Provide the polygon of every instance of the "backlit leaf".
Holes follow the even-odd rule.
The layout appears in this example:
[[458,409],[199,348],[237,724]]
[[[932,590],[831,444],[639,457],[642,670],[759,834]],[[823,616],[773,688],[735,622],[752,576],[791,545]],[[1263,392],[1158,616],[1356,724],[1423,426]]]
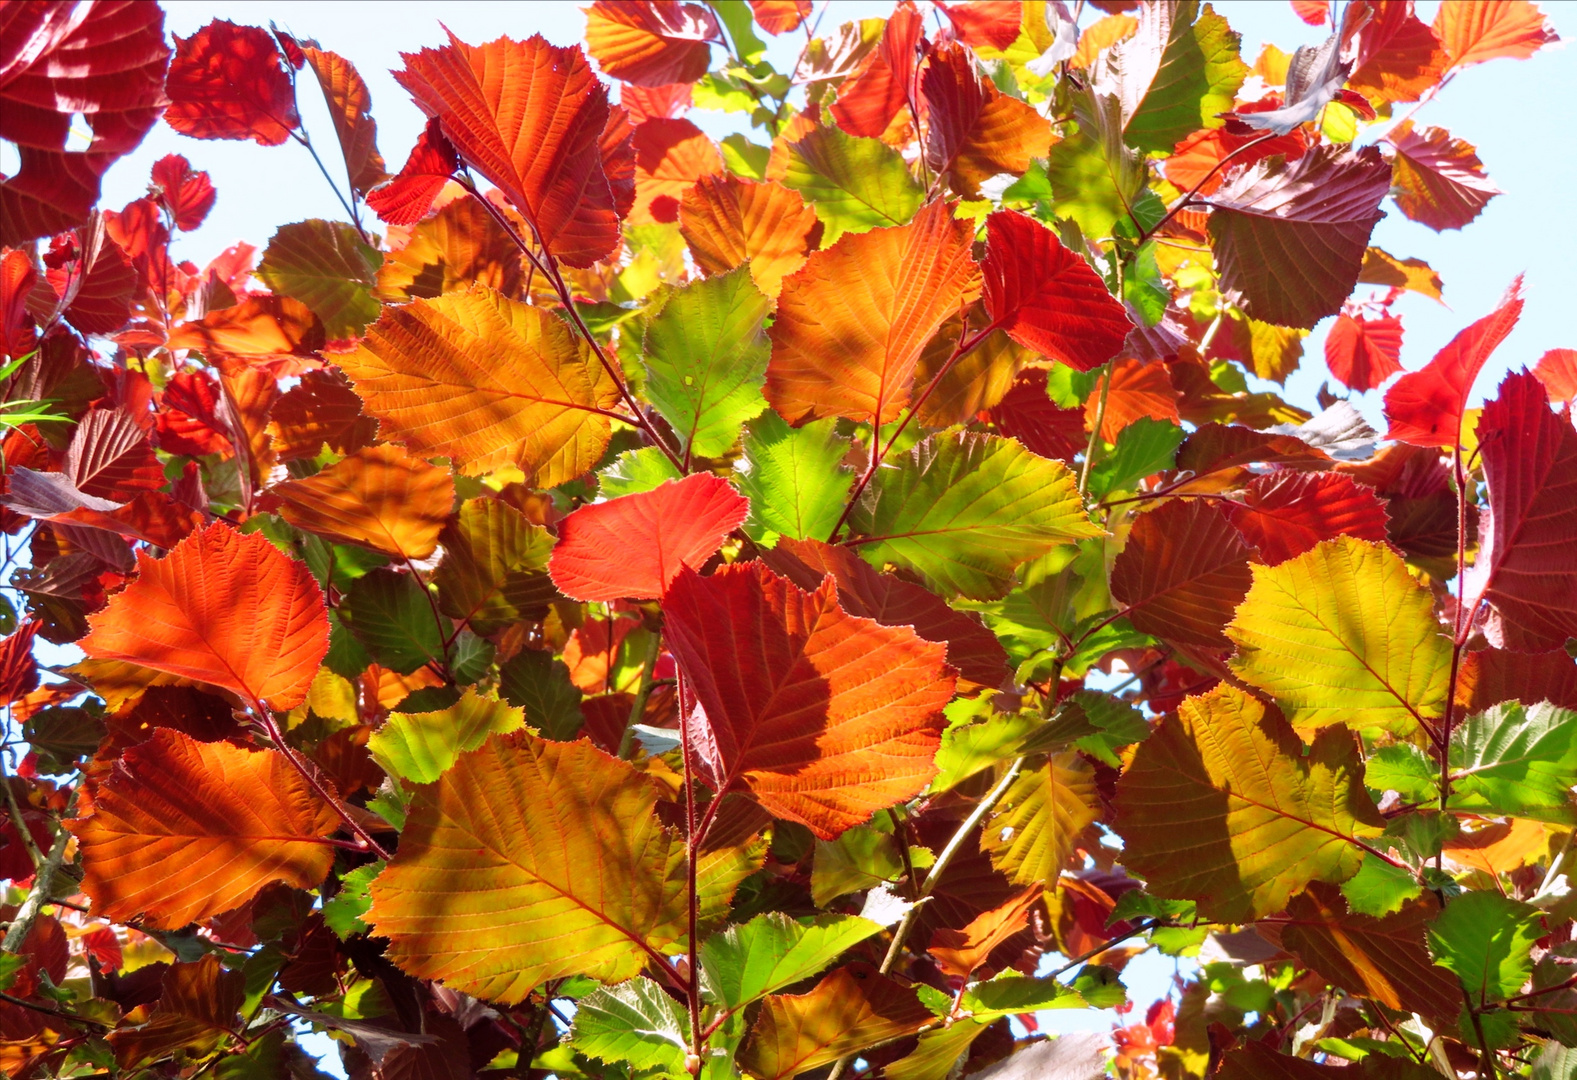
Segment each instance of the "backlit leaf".
[[364,81],[352,63],[337,53],[303,45],[302,52],[317,78],[322,90],[342,153],[351,187],[358,194],[364,196],[387,177],[384,161],[376,146],[376,121],[372,118],[370,94]]
[[903,225],[911,219],[924,201],[924,191],[897,151],[875,138],[862,138],[850,135],[838,127],[824,126],[815,128],[799,140],[788,145],[784,175],[769,174],[768,179],[778,180],[785,186],[799,192],[814,209],[825,228],[823,246],[830,246],[846,233]]
[[886,423],[896,420],[908,402],[916,363],[930,338],[950,316],[980,295],[980,272],[970,255],[971,232],[966,223],[954,220],[945,202],[930,203],[910,224],[845,237],[830,249],[812,254],[803,267],[785,279],[771,332],[772,353],[767,372],[766,396],[778,413],[792,423],[829,416]]
[[355,543],[407,559],[422,559],[432,554],[454,501],[454,487],[448,470],[430,465],[394,445],[382,444],[362,449],[310,477],[277,485],[270,490],[285,502],[280,515],[295,526],[338,543]]
[[1543,382],[1552,402],[1560,404],[1568,404],[1577,398],[1577,350],[1567,349],[1552,349],[1545,353],[1533,368],[1533,374]]
[[1388,136],[1397,153],[1392,172],[1397,204],[1407,216],[1436,230],[1459,229],[1477,218],[1491,198],[1500,193],[1487,176],[1473,146],[1439,128],[1425,127],[1416,129],[1409,120]]
[[699,3],[621,3],[610,0],[597,0],[587,10],[587,47],[606,75],[641,86],[651,87],[693,82],[705,74],[710,63],[709,41],[722,40],[715,16]]
[[1420,724],[1444,713],[1451,649],[1436,620],[1430,592],[1411,577],[1401,559],[1390,548],[1346,535],[1322,542],[1297,557],[1275,566],[1253,566],[1254,583],[1226,632],[1238,648],[1231,667],[1241,679],[1273,696],[1294,727],[1306,735],[1329,723],[1344,723],[1354,728],[1379,727],[1404,735],[1417,731]]
[[825,915],[812,920],[795,920],[780,912],[768,912],[740,925],[734,925],[708,939],[701,947],[700,956],[711,992],[725,1005],[733,1010],[818,973],[848,949],[882,931],[878,923],[848,915]]
[[553,486],[582,473],[597,461],[611,434],[606,412],[618,404],[618,386],[563,321],[542,309],[511,300],[483,286],[473,285],[465,291],[385,309],[355,353],[342,357],[339,363],[386,434],[401,440],[418,455],[450,456],[463,474],[474,475],[514,464],[543,486]]
[[277,709],[289,709],[302,702],[328,646],[328,625],[320,592],[304,565],[289,558],[259,535],[243,535],[220,522],[190,535],[160,560],[138,552],[138,578],[102,611],[90,617],[91,633],[79,643],[89,658],[122,661],[216,686]]
[[921,1002],[915,990],[881,974],[868,965],[858,964],[837,969],[806,994],[768,997],[752,1029],[750,1041],[735,1059],[746,1074],[766,1080],[796,1076],[871,1044],[913,1033],[937,1018]]
[[701,772],[716,792],[747,791],[776,816],[800,821],[822,838],[833,838],[878,810],[917,795],[931,779],[943,719],[941,709],[952,696],[955,676],[944,664],[945,647],[923,641],[908,627],[887,627],[848,615],[838,606],[834,581],[808,594],[756,564],[722,568],[708,579],[683,571],[664,597],[665,636],[699,708],[692,722],[703,726],[706,735],[692,735]]
[[961,930],[941,928],[934,932],[928,951],[948,975],[967,978],[984,963],[994,949],[1025,928],[1032,909],[1041,901],[1042,887],[1037,883],[1010,899],[1005,903],[978,916]]
[[[749,504],[723,479],[707,474],[695,474],[648,491],[578,508],[559,524],[559,539],[549,560],[549,571],[559,591],[580,601],[660,597],[685,567],[698,568],[717,551],[724,538],[744,521]],[[642,546],[631,551],[625,539],[632,534],[646,538]]]
[[1081,833],[1099,817],[1100,812],[1093,765],[1076,753],[1055,754],[1042,766],[1024,771],[1004,795],[983,829],[980,847],[995,867],[1017,885],[1043,883],[1053,888]]
[[879,138],[899,119],[914,98],[914,76],[924,50],[924,27],[922,17],[913,3],[899,3],[882,27],[878,45],[842,84],[830,111],[840,129],[856,136]]
[[1537,5],[1527,0],[1444,0],[1436,13],[1433,26],[1449,58],[1451,69],[1459,69],[1498,58],[1526,59],[1546,46],[1560,40]]
[[461,753],[477,749],[490,735],[508,733],[521,727],[525,721],[520,709],[480,697],[468,690],[455,705],[440,711],[412,714],[392,713],[385,722],[368,740],[368,751],[390,772],[416,784],[433,783],[455,763]]
[[1255,477],[1245,488],[1243,501],[1220,503],[1227,516],[1268,565],[1276,565],[1312,549],[1318,542],[1346,534],[1364,540],[1383,542],[1387,541],[1387,509],[1372,490],[1339,473],[1316,473],[1279,470]]
[[726,273],[748,262],[750,275],[762,293],[775,300],[781,289],[782,279],[802,266],[808,253],[820,245],[821,228],[813,210],[805,204],[799,194],[775,182],[756,183],[731,176],[704,176],[680,199],[679,227],[700,269],[709,276]]
[[386,252],[378,275],[377,297],[388,302],[434,296],[461,290],[474,280],[507,295],[517,295],[522,283],[520,251],[479,199],[457,198],[444,204],[436,214],[408,229],[391,230],[391,251]]
[[433,203],[460,165],[456,150],[444,133],[440,120],[434,116],[427,123],[400,172],[367,195],[367,203],[385,223],[397,225],[412,225],[427,215]]
[[1201,500],[1173,500],[1137,518],[1124,547],[1111,568],[1111,595],[1126,606],[1126,616],[1137,630],[1190,646],[1222,650],[1228,647],[1223,630],[1249,590],[1251,548],[1237,534],[1228,519],[1211,504]]
[[1577,783],[1577,712],[1545,703],[1528,706],[1510,701],[1470,718],[1455,730],[1451,751],[1452,779],[1451,808],[1486,814],[1528,818],[1559,824],[1577,824],[1577,804],[1573,803],[1572,789]]
[[655,118],[643,122],[634,129],[633,142],[636,158],[635,182],[636,196],[628,221],[633,225],[660,223],[671,224],[677,220],[681,200],[702,178],[724,173],[723,162],[716,145],[691,121],[684,119]]
[[636,1070],[658,1069],[661,1076],[677,1076],[684,1072],[684,1058],[688,1050],[687,1031],[689,1022],[683,1006],[649,978],[638,977],[617,986],[601,988],[578,1001],[568,1043],[581,1053],[603,1062],[626,1062]]
[[1399,359],[1402,343],[1402,327],[1400,317],[1385,315],[1368,318],[1361,315],[1342,314],[1327,332],[1324,348],[1327,365],[1332,375],[1350,389],[1361,392],[1377,388],[1391,376],[1403,370]]
[[1138,749],[1118,785],[1116,829],[1124,839],[1124,862],[1146,878],[1148,890],[1158,895],[1198,901],[1202,914],[1226,921],[1243,921],[1275,913],[1311,881],[1342,881],[1357,871],[1363,855],[1358,838],[1377,835],[1383,823],[1363,787],[1361,761],[1353,736],[1341,729],[1322,728],[1307,751],[1292,728],[1257,700],[1227,684],[1187,700]]
[[874,563],[892,562],[922,574],[935,588],[975,599],[994,599],[1008,592],[1015,567],[1060,545],[1100,532],[1087,518],[1071,471],[1060,462],[1040,458],[1010,439],[968,433],[928,438],[896,462],[896,468],[880,470],[850,520],[862,555]]
[[1428,927],[1429,948],[1436,964],[1454,972],[1475,1008],[1505,999],[1519,991],[1532,971],[1531,946],[1547,932],[1536,907],[1492,892],[1470,892],[1452,899]]
[[464,502],[455,516],[438,535],[445,555],[433,577],[439,592],[439,606],[447,615],[470,624],[478,633],[488,633],[506,623],[539,618],[546,613],[546,605],[557,594],[547,574],[547,562],[555,539],[547,530],[528,521],[519,511],[498,499],[480,498]]
[[750,512],[744,527],[753,540],[764,543],[779,535],[793,539],[826,539],[832,532],[854,481],[853,471],[842,463],[850,450],[850,441],[836,433],[837,419],[832,417],[791,428],[775,411],[769,409],[750,423],[743,442],[743,460],[750,468],[738,476],[738,485],[750,501]]
[[176,54],[164,84],[171,103],[163,119],[178,132],[195,138],[252,140],[264,146],[281,145],[299,125],[293,83],[273,35],[260,27],[242,26],[217,18],[186,39],[176,38]]
[[750,6],[756,22],[766,32],[775,36],[794,30],[813,12],[813,0],[750,0]]
[[356,580],[349,588],[335,612],[377,663],[402,675],[409,675],[428,664],[442,661],[445,656],[445,640],[450,629],[448,622],[433,610],[432,599],[413,575],[398,573],[388,568],[378,568]]
[[371,294],[382,258],[348,224],[315,219],[284,226],[275,233],[256,272],[258,277],[276,292],[303,302],[320,320],[329,339],[355,338],[378,314],[380,306]]
[[86,874],[82,888],[92,898],[95,915],[120,920],[140,917],[151,927],[174,928],[245,904],[263,885],[276,880],[306,890],[319,885],[333,863],[333,849],[322,840],[339,824],[336,816],[278,751],[244,749],[228,742],[200,742],[169,728],[157,728],[148,740],[127,750],[96,787],[91,812],[70,822],[81,847]]
[[[1415,101],[1438,84],[1446,65],[1446,56],[1434,31],[1420,20],[1409,3],[1380,2],[1370,4],[1367,18],[1356,29],[1356,40],[1352,42],[1352,73],[1346,82],[1349,88],[1377,105],[1389,102]],[[1344,40],[1351,40],[1351,31],[1345,28]],[[1349,16],[1347,26],[1353,26],[1353,17]]]
[[1033,159],[1045,157],[1053,141],[1051,125],[1028,104],[1005,94],[979,72],[970,53],[961,44],[939,45],[931,54],[920,80],[922,94],[929,110],[929,133],[924,146],[927,166],[936,174],[945,174],[953,191],[966,198],[978,197],[980,183],[1000,174],[1022,175]]

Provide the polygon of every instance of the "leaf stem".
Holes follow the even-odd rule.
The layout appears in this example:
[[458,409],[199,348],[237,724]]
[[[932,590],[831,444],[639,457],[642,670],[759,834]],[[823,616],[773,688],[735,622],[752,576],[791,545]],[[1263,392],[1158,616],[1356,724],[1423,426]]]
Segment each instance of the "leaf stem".
[[[1458,502],[1456,557],[1458,596],[1453,621],[1452,649],[1444,714],[1436,749],[1440,771],[1440,811],[1446,812],[1451,792],[1450,775],[1450,742],[1452,735],[1462,652],[1472,621],[1467,611],[1466,542],[1468,495],[1467,485],[1468,479],[1463,461],[1459,431],[1453,451],[1453,470]],[[1443,870],[1443,852],[1436,852],[1436,870]]]
[[656,663],[661,651],[661,631],[660,627],[652,632],[644,660],[642,676],[632,704],[630,715],[620,741],[617,754],[619,758],[627,760],[631,754],[635,726],[642,718],[654,684]]
[[26,823],[10,781],[11,779],[5,767],[4,754],[0,754],[0,785],[4,785],[7,804],[11,820],[36,872],[46,859],[38,847]]
[[[686,832],[687,952],[688,967],[685,993],[690,1025],[690,1052],[699,1062],[708,1033],[703,1030],[700,1019],[701,1006],[697,933],[697,862],[699,839],[695,800],[695,780],[691,760],[689,716],[682,703],[684,695],[680,694],[681,755],[685,796]],[[708,808],[708,825],[715,806],[716,799]]]
[[1103,367],[1100,393],[1080,473],[1078,488],[1081,495],[1086,495],[1091,465],[1100,440],[1100,433],[1104,423],[1113,371],[1113,363],[1109,360]]
[[1141,246],[1159,231],[1192,202],[1204,185],[1236,157],[1252,148],[1278,136],[1273,132],[1268,132],[1226,154],[1186,193],[1175,202],[1155,225],[1142,232],[1135,246]]
[[250,698],[249,703],[268,737],[318,796],[328,804],[352,834],[358,838],[363,850],[369,850],[379,858],[387,861],[392,857],[350,813],[341,800],[323,785],[312,770],[293,747],[287,743],[271,712],[257,698]]

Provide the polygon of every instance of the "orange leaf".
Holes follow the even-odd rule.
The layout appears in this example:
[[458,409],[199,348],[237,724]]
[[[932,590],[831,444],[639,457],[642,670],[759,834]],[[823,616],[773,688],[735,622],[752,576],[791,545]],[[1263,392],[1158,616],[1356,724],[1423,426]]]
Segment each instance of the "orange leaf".
[[151,927],[174,928],[241,906],[268,882],[283,881],[295,888],[315,888],[331,868],[334,849],[322,842],[339,824],[336,815],[278,750],[247,750],[228,742],[203,743],[170,728],[157,728],[148,740],[127,750],[95,788],[92,813],[67,823],[81,844],[86,875],[82,888],[93,900],[94,914],[120,921],[141,916]]
[[376,123],[370,114],[371,100],[367,86],[351,62],[336,53],[304,45],[302,52],[317,78],[325,99],[341,149],[351,187],[363,196],[387,177],[385,163],[376,146]]
[[1544,854],[1547,846],[1544,826],[1540,822],[1528,819],[1517,818],[1488,824],[1472,831],[1465,831],[1442,845],[1443,856],[1463,867],[1476,869],[1493,876],[1513,871],[1531,863]]
[[466,290],[401,306],[386,306],[356,351],[339,361],[371,414],[383,422],[384,430],[422,456],[449,456],[464,475],[476,475],[514,464],[542,487],[553,487],[591,468],[606,447],[611,431],[606,414],[619,400],[618,386],[561,319],[541,309],[514,301],[484,286],[473,285]]
[[749,0],[755,21],[763,30],[774,36],[797,29],[814,10],[813,0]]
[[764,393],[777,411],[792,423],[828,416],[886,423],[896,420],[908,402],[915,366],[928,340],[948,318],[978,297],[981,273],[970,255],[972,231],[967,221],[954,221],[946,204],[934,201],[906,225],[846,235],[829,249],[813,253],[801,269],[784,280],[776,321],[770,331],[773,347]]
[[391,230],[390,247],[379,270],[376,296],[385,300],[406,300],[420,297],[428,298],[463,289],[474,281],[511,296],[520,294],[522,257],[517,246],[479,200],[461,196],[445,201],[437,213],[412,227]]
[[588,267],[613,251],[619,241],[619,221],[599,142],[610,114],[606,87],[597,80],[579,47],[553,47],[537,34],[521,43],[505,36],[483,46],[468,46],[450,33],[448,46],[403,55],[407,65],[395,76],[427,114],[438,119],[448,140],[474,169],[498,187],[529,220],[545,249],[570,266]]
[[799,269],[818,244],[822,230],[814,212],[798,193],[775,182],[756,183],[728,175],[702,177],[680,200],[679,227],[699,268],[708,275],[725,273],[749,261],[751,276],[764,294],[776,299],[786,276]]
[[92,630],[80,643],[88,657],[127,662],[176,676],[208,683],[277,709],[290,709],[302,702],[328,646],[328,623],[320,591],[307,570],[257,534],[243,535],[221,522],[185,538],[160,560],[138,552],[138,578],[89,621]]
[[376,422],[362,414],[362,404],[341,372],[334,369],[307,372],[296,386],[281,396],[270,411],[268,430],[279,460],[285,462],[316,457],[326,444],[337,453],[349,453],[371,443],[377,433]]
[[1450,70],[1463,68],[1498,58],[1526,59],[1546,46],[1560,39],[1536,4],[1523,0],[1443,0],[1436,14],[1433,27],[1442,42],[1450,62]]
[[812,991],[802,995],[774,995],[767,998],[752,1030],[750,1042],[739,1052],[738,1063],[748,1074],[768,1080],[793,1077],[861,1049],[913,1033],[937,1019],[920,1000],[916,992],[865,964],[849,964],[824,977]]
[[636,198],[628,220],[631,225],[676,222],[681,201],[701,178],[724,172],[722,158],[714,143],[694,123],[684,119],[652,119],[635,126],[633,137],[636,160],[635,180]]
[[722,39],[716,18],[701,5],[670,0],[597,0],[587,11],[586,39],[589,50],[607,76],[650,88],[675,83],[692,83],[705,75],[711,61],[708,42]]
[[1567,349],[1553,349],[1546,352],[1531,371],[1544,385],[1553,404],[1568,404],[1577,398],[1577,350]]
[[952,190],[968,199],[978,197],[980,183],[1000,173],[1023,174],[1033,159],[1046,157],[1054,140],[1050,123],[1025,102],[1001,93],[990,80],[982,77],[969,52],[961,45],[951,44],[936,47],[921,78],[922,92],[928,107],[929,132],[925,147],[926,162],[935,173],[946,173]]
[[[1145,417],[1179,423],[1178,394],[1172,383],[1165,365],[1157,363],[1148,364],[1134,359],[1123,359],[1114,363],[1103,378],[1111,381],[1100,433],[1101,439],[1114,444],[1122,430],[1136,420]],[[1098,383],[1086,401],[1085,420],[1087,427],[1093,427],[1102,391]]]
[[[953,4],[936,4],[948,18],[960,40],[974,48],[987,47],[1005,51],[1019,37],[1023,23],[1023,4],[1018,0],[969,0],[965,3],[954,0]],[[1040,18],[1037,11],[1033,17]]]
[[954,692],[955,674],[945,664],[945,646],[924,641],[909,626],[891,627],[848,615],[837,603],[837,584],[829,580],[808,594],[756,563],[724,567],[708,579],[684,570],[664,597],[667,641],[698,707],[691,724],[700,724],[706,734],[691,734],[702,773],[716,792],[747,791],[775,816],[800,821],[823,839],[832,839],[879,810],[917,795],[933,777],[945,706]]
[[321,324],[306,305],[289,297],[272,295],[245,298],[233,306],[210,312],[201,320],[182,323],[170,334],[167,344],[170,349],[196,349],[212,360],[217,356],[244,358],[248,361],[314,357],[327,341]]
[[291,524],[337,543],[357,544],[407,559],[421,559],[431,555],[454,502],[454,486],[449,472],[410,455],[398,446],[382,444],[358,451],[310,477],[277,485],[271,491],[285,502],[280,514]]
[[[709,474],[695,474],[678,481],[668,481],[654,489],[579,508],[559,523],[559,539],[549,560],[549,572],[560,592],[576,600],[610,601],[627,597],[646,599],[660,597],[684,567],[698,568],[719,549],[724,538],[744,521],[749,503],[725,480]],[[641,543],[632,546],[631,537],[641,537]]]
[[865,58],[860,67],[841,84],[830,111],[838,126],[851,135],[880,138],[907,107],[915,89],[912,85],[917,61],[923,47],[923,20],[912,0],[901,0],[883,28],[880,44]]
[[995,948],[1025,928],[1030,911],[1041,900],[1043,886],[1037,883],[1001,905],[979,915],[962,930],[940,928],[933,933],[928,951],[948,975],[966,978],[984,963]]
[[1363,17],[1356,14],[1363,9],[1349,8],[1344,21],[1350,28],[1358,17],[1366,18],[1357,31],[1357,53],[1347,85],[1375,103],[1414,101],[1439,82],[1446,67],[1446,57],[1436,33],[1415,16],[1411,0],[1367,0],[1367,10]]

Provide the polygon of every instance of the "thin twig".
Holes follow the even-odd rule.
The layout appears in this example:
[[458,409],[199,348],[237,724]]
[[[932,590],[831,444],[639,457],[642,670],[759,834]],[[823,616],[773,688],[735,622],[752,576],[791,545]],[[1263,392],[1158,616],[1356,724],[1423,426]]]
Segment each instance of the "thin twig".
[[314,771],[286,741],[271,712],[259,700],[252,698],[249,703],[268,737],[318,796],[327,803],[353,835],[357,837],[363,849],[370,851],[384,861],[392,857],[351,814],[339,798],[321,783]]
[[1267,133],[1241,146],[1225,155],[1186,193],[1175,202],[1155,225],[1142,232],[1136,246],[1142,245],[1159,231],[1192,202],[1199,192],[1215,175],[1235,158],[1256,146],[1278,136],[1273,131]]
[[1104,366],[1104,372],[1101,377],[1101,386],[1096,413],[1094,418],[1081,469],[1078,487],[1081,496],[1087,492],[1088,480],[1094,455],[1100,440],[1100,433],[1103,426],[1114,368],[1113,362],[1109,361]]
[[661,651],[661,628],[652,631],[644,660],[642,677],[632,703],[630,715],[620,741],[617,756],[622,759],[628,759],[632,750],[635,725],[641,721],[654,684],[656,663]]

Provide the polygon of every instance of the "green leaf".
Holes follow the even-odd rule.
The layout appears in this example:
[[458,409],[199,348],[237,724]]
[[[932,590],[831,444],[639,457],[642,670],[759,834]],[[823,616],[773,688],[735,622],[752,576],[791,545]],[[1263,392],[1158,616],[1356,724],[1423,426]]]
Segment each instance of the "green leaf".
[[1184,430],[1172,422],[1151,417],[1140,417],[1122,429],[1111,453],[1099,457],[1090,470],[1088,489],[1096,498],[1104,498],[1116,492],[1136,490],[1138,481],[1172,466],[1178,449],[1186,435]]
[[1072,473],[1063,463],[1034,455],[1014,440],[976,433],[928,437],[890,468],[881,469],[851,518],[853,529],[867,539],[859,540],[861,554],[878,567],[888,561],[921,574],[936,591],[989,601],[1008,594],[1016,567],[1062,544],[1101,533],[1089,520]]
[[379,315],[380,305],[372,296],[383,256],[362,240],[350,224],[315,219],[281,226],[272,239],[255,274],[276,293],[288,296],[306,305],[321,320],[329,339],[356,338]]
[[418,714],[392,713],[382,727],[370,736],[367,749],[385,770],[413,783],[432,783],[455,762],[460,753],[475,749],[491,734],[513,731],[524,725],[525,719],[520,708],[482,697],[468,689],[456,704],[442,711]]
[[440,609],[452,618],[465,621],[474,632],[485,635],[513,622],[538,620],[546,614],[548,603],[558,595],[545,570],[555,540],[551,531],[529,522],[520,511],[496,498],[484,497],[466,501],[439,535],[444,557],[434,575]]
[[1082,1008],[1086,1004],[1079,993],[1053,978],[1028,977],[1014,972],[1005,972],[990,980],[978,983],[965,991],[959,1005],[977,1020],[993,1020],[1022,1013],[1067,1008]]
[[14,982],[18,973],[27,966],[29,960],[28,956],[7,952],[0,952],[0,991],[9,990]]
[[719,147],[725,164],[731,172],[742,177],[758,181],[764,180],[771,155],[770,148],[750,142],[743,133],[734,133],[722,138]]
[[1381,917],[1399,909],[1406,902],[1419,896],[1423,890],[1414,874],[1402,867],[1397,867],[1366,853],[1357,873],[1341,884],[1340,888],[1352,911],[1362,915]]
[[683,478],[671,460],[659,447],[651,446],[623,453],[610,465],[598,473],[601,494],[610,499],[651,490],[670,480],[677,480]]
[[322,913],[325,924],[342,940],[366,931],[370,928],[361,918],[371,906],[371,899],[368,891],[372,881],[386,864],[379,860],[346,872],[341,879],[340,891],[322,905]]
[[753,1001],[819,973],[851,947],[881,932],[881,925],[864,918],[844,915],[823,915],[814,920],[795,920],[781,912],[769,912],[708,938],[699,952],[708,990],[726,1007],[736,1010]]
[[688,1020],[683,1006],[649,978],[639,976],[616,986],[604,987],[579,1000],[568,1043],[580,1053],[604,1062],[627,1062],[636,1070],[656,1069],[663,1076],[685,1077]]
[[646,323],[643,358],[648,374],[647,395],[690,452],[705,457],[718,457],[733,448],[744,422],[760,414],[767,406],[761,390],[771,349],[763,326],[772,310],[771,302],[754,284],[747,265],[730,272],[696,281],[671,291]]
[[1432,593],[1412,578],[1400,556],[1387,545],[1345,536],[1322,542],[1298,557],[1273,566],[1253,565],[1254,583],[1225,632],[1238,648],[1230,667],[1243,681],[1272,695],[1293,726],[1305,734],[1332,723],[1344,723],[1356,729],[1381,728],[1405,737],[1419,731],[1419,719],[1441,716],[1447,701],[1451,649],[1437,622]]
[[574,740],[579,734],[583,718],[580,712],[581,691],[570,680],[568,667],[550,653],[535,649],[524,649],[499,668],[499,692],[505,700],[523,710],[525,722],[546,738],[561,741]]
[[1521,817],[1559,824],[1577,824],[1577,808],[1572,804],[1571,789],[1577,782],[1577,713],[1545,702],[1528,707],[1512,700],[1468,719],[1454,734],[1449,761],[1453,770],[1451,808],[1488,814]]
[[778,537],[826,540],[838,520],[854,480],[853,471],[841,464],[850,447],[850,440],[836,434],[837,418],[827,418],[792,429],[775,411],[767,410],[750,423],[743,445],[745,464],[749,467],[738,476],[738,485],[751,504],[744,530],[756,542],[774,545]]
[[738,60],[747,65],[752,65],[761,61],[766,51],[766,46],[755,32],[753,15],[750,7],[742,0],[706,0],[707,4],[716,14],[727,30],[732,47],[731,51]]
[[1163,278],[1156,259],[1155,242],[1151,240],[1139,248],[1125,268],[1123,280],[1123,296],[1132,309],[1138,313],[1147,327],[1154,327],[1164,315],[1172,299],[1171,291]]
[[1120,921],[1131,921],[1141,918],[1152,918],[1181,923],[1191,922],[1196,916],[1196,905],[1193,901],[1171,899],[1155,896],[1142,889],[1132,889],[1120,895],[1107,921],[1108,927]]
[[1410,744],[1399,743],[1380,748],[1371,754],[1366,762],[1365,785],[1379,793],[1394,789],[1406,803],[1427,804],[1438,800],[1439,768],[1421,749]]
[[1502,1001],[1519,991],[1532,972],[1531,946],[1547,932],[1536,908],[1493,892],[1468,892],[1448,903],[1428,927],[1428,943],[1435,963],[1455,973],[1476,1006]]
[[949,790],[970,777],[1001,762],[1015,757],[1024,737],[1045,723],[1038,715],[1030,712],[1012,714],[992,714],[982,721],[955,725],[945,730],[936,758],[938,772],[928,791],[933,794]]
[[[816,840],[811,880],[812,900],[819,907],[842,895],[871,888],[897,879],[905,871],[896,841],[889,831],[868,824],[848,829],[833,841]],[[885,821],[880,815],[876,821]]]
[[850,136],[835,126],[821,126],[789,146],[783,185],[800,192],[824,224],[823,247],[829,247],[845,233],[901,225],[911,219],[924,201],[924,189],[909,170],[900,153],[878,139]]
[[1053,194],[1052,207],[1057,216],[1071,219],[1088,238],[1099,239],[1111,236],[1118,222],[1127,218],[1145,186],[1147,173],[1143,159],[1123,143],[1118,104],[1114,98],[1091,98],[1087,95],[1074,100],[1078,128],[1050,148],[1045,171]]
[[435,612],[429,598],[413,576],[380,567],[354,582],[338,610],[346,625],[377,663],[401,674],[409,674],[431,661],[441,661],[444,656],[444,638],[450,630],[447,620]]
[[1138,709],[1107,694],[1081,690],[1069,700],[1081,708],[1088,723],[1097,729],[1095,734],[1081,737],[1075,744],[1078,749],[1097,758],[1115,768],[1121,766],[1115,751],[1146,739],[1151,731],[1149,723]]

